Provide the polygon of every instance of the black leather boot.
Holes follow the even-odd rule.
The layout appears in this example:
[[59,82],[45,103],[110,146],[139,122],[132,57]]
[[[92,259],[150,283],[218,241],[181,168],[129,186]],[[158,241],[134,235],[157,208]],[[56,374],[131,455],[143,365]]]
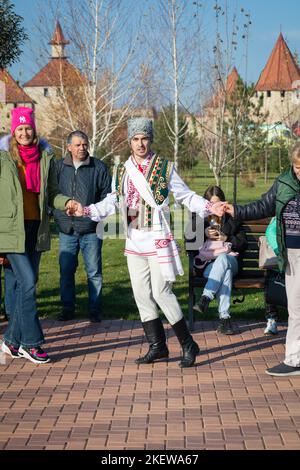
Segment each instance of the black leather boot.
[[134,361],[138,364],[146,364],[153,363],[155,360],[169,357],[169,352],[166,343],[166,338],[165,333],[161,319],[157,317],[157,319],[145,322],[142,322],[146,337],[149,344],[149,349],[146,355]]
[[183,351],[183,356],[179,365],[183,368],[190,367],[194,365],[196,357],[200,350],[198,345],[193,339],[187,327],[186,321],[183,317],[182,319],[172,326],[173,329],[178,339]]
[[57,320],[62,321],[69,321],[75,318],[75,315],[73,310],[66,309],[62,309],[61,313],[58,315]]

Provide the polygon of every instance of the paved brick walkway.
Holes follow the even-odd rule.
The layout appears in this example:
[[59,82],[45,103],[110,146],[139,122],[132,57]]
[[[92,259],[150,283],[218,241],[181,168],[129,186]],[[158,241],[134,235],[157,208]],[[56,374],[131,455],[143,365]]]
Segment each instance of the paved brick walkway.
[[106,321],[97,325],[82,321],[65,323],[50,321],[42,321],[47,340],[45,348],[53,360],[50,364],[37,366],[23,359],[7,359],[0,367],[0,449],[104,449],[108,450],[151,449],[159,450],[174,449],[300,449],[300,377],[275,379],[265,374],[265,369],[283,359],[286,326],[282,326],[277,337],[267,338],[262,334],[263,323],[239,322],[237,334],[230,337],[220,336],[215,332],[216,324],[212,322],[196,322],[195,337],[202,348],[196,367],[182,370],[178,367],[179,346],[170,329],[166,326],[171,357],[169,361],[146,366],[135,366],[134,359],[147,349],[139,321]]

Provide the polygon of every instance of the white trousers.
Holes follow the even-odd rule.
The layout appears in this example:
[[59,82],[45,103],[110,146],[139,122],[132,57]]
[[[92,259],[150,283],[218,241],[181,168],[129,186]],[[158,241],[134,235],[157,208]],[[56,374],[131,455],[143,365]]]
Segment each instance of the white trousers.
[[143,322],[151,321],[159,317],[157,306],[158,305],[168,320],[172,326],[183,318],[183,314],[176,297],[172,290],[172,283],[168,282],[163,279],[159,265],[156,256],[147,257],[132,255],[127,255],[127,262],[135,301],[138,308],[141,320]]
[[288,249],[288,263],[285,276],[288,305],[288,312],[289,316],[288,321],[288,327],[286,339],[286,347],[284,364],[295,367],[300,367],[300,249]]

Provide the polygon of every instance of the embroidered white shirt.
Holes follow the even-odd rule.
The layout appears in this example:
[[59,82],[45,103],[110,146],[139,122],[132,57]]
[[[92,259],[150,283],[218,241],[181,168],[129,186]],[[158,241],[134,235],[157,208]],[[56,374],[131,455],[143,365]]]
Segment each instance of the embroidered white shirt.
[[[188,187],[179,175],[174,166],[170,175],[168,186],[169,192],[173,193],[174,198],[177,203],[185,205],[191,212],[196,212],[202,219],[211,213],[210,209],[212,204],[201,196],[198,195]],[[126,240],[125,255],[156,256],[155,242],[154,241],[157,236],[155,231],[141,230],[133,229],[129,227]],[[98,203],[88,206],[88,213],[90,218],[94,221],[100,221],[113,214],[117,211],[118,207],[117,200],[117,195],[115,191],[115,180],[112,183],[112,192],[107,195],[105,199]],[[125,174],[123,186],[123,192],[127,200],[128,182],[129,176]],[[168,205],[168,199],[164,202]]]

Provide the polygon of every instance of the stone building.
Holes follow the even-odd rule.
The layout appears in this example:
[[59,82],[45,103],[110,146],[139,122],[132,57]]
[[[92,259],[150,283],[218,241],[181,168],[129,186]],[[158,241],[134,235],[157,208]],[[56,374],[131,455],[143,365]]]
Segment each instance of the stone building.
[[26,106],[34,109],[34,102],[33,100],[11,76],[8,71],[4,69],[0,69],[0,134],[4,134],[9,132],[10,127],[11,109],[21,106]]
[[[266,129],[272,129],[277,126],[287,129],[298,130],[300,135],[299,127],[300,117],[300,69],[281,32],[255,87],[255,94],[252,99],[255,105],[262,99],[261,115],[265,116],[264,123]],[[223,111],[224,99],[228,100],[234,91],[240,76],[235,66],[227,78],[224,90],[215,93],[205,106],[202,114],[199,119],[204,127],[211,130],[215,130],[218,120],[226,118],[226,106]]]
[[279,122],[284,123],[287,127],[292,128],[294,124],[300,117],[300,72],[299,67],[286,42],[283,37],[281,32],[264,69],[263,70],[256,85],[256,98],[263,97],[263,104],[262,113],[269,113],[265,124],[273,124]]
[[35,115],[38,129],[41,134],[48,136],[57,128],[57,117],[54,111],[56,106],[61,103],[60,97],[62,93],[66,93],[66,89],[75,89],[83,85],[85,79],[77,67],[70,63],[65,53],[65,47],[70,43],[65,38],[59,22],[57,22],[53,37],[49,43],[51,46],[51,57],[47,64],[31,79],[24,85],[24,89],[27,94],[31,96],[35,104]]

